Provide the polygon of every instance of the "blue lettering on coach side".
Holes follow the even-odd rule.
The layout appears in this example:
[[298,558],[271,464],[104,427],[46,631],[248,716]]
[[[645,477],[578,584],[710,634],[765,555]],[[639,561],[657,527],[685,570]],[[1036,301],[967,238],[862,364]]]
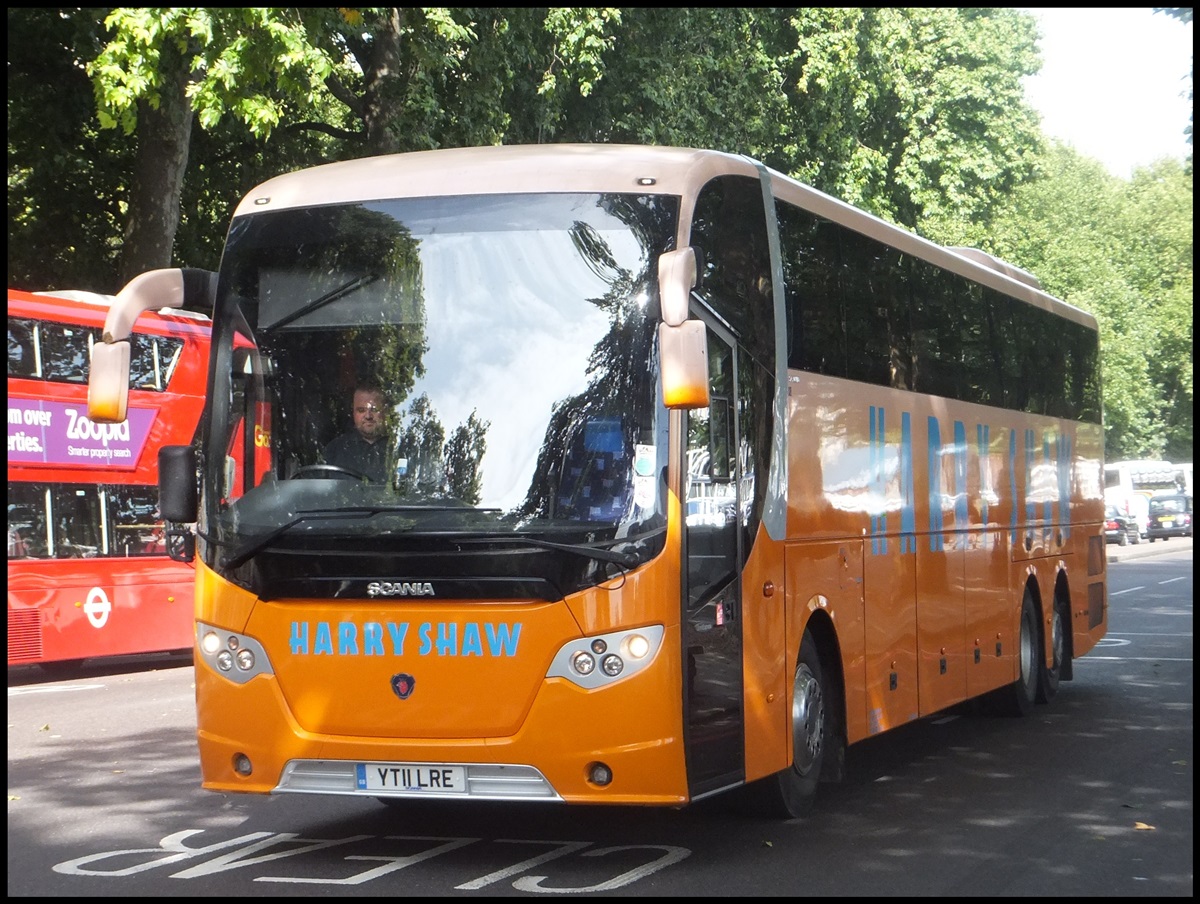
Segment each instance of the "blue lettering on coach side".
[[1017,545],[1017,530],[1019,506],[1017,492],[1016,464],[1017,458],[1017,435],[1015,429],[1010,429],[1008,458],[1009,490],[1011,503],[1010,508],[1011,513],[1010,522],[1010,548],[1015,549]]
[[1070,505],[1071,495],[1071,463],[1073,444],[1073,439],[1069,436],[1058,437],[1057,457],[1059,500],[1059,517],[1064,539],[1071,535],[1071,527],[1072,521]]
[[928,452],[927,459],[928,473],[929,547],[933,552],[944,549],[943,526],[942,495],[942,447],[940,435],[940,423],[936,417],[930,416],[928,420]]
[[[1043,462],[1047,468],[1052,460],[1052,435],[1048,430],[1043,436]],[[1046,495],[1043,507],[1044,511],[1044,519],[1047,529],[1053,522],[1053,507],[1054,501],[1050,495]]]
[[[408,622],[367,622],[360,627],[353,622],[343,621],[338,623],[293,621],[290,626],[289,647],[292,655],[387,656],[389,640],[391,656],[403,656],[409,626]],[[462,624],[452,622],[426,623],[418,627],[418,656],[443,656],[513,657],[517,656],[522,623],[467,622]],[[337,640],[335,651],[334,636]]]
[[955,499],[955,530],[962,535],[968,528],[968,449],[966,437],[966,429],[963,422],[956,420],[954,424],[954,429]]
[[[879,509],[870,513],[871,555],[888,554],[889,459],[886,431],[885,410],[882,406],[870,406],[868,458],[869,477],[875,497],[879,500]],[[900,436],[896,460],[896,478],[900,497],[899,516],[899,541],[901,554],[916,553],[916,519],[911,414],[904,410],[900,414]]]
[[[979,469],[980,501],[980,517],[982,529],[981,538],[981,545],[983,549],[988,549],[990,532],[989,507],[989,496],[993,490],[990,466],[990,425],[978,424],[976,432],[976,452]],[[992,537],[992,547],[996,545],[995,537]]]
[[1033,491],[1034,470],[1036,450],[1035,443],[1035,430],[1028,427],[1025,431],[1025,497],[1026,521],[1031,526],[1036,520],[1036,502]]
[[880,509],[870,513],[870,533],[872,537],[872,555],[888,554],[887,535],[887,491],[885,409],[881,406],[870,406],[868,465],[874,484],[873,488],[875,495],[880,501]]
[[900,549],[901,553],[916,552],[916,522],[911,417],[909,412],[905,411],[901,413],[901,451],[900,468],[902,501],[901,506],[901,532]]

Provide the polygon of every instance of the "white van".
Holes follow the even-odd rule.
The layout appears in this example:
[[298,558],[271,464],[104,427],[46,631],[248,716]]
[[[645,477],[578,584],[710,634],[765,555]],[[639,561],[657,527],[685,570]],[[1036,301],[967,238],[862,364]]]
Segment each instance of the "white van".
[[1183,492],[1184,472],[1180,466],[1164,460],[1128,460],[1106,463],[1104,469],[1105,498],[1106,504],[1113,505],[1122,513],[1136,522],[1140,539],[1147,537],[1150,497],[1160,492]]

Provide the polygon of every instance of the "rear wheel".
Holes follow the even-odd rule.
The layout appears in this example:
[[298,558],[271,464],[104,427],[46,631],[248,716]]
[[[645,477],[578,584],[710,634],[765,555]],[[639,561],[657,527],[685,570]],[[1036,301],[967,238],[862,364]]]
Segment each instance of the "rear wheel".
[[1063,606],[1055,602],[1050,622],[1052,657],[1051,665],[1046,666],[1044,655],[1038,655],[1039,673],[1036,701],[1043,704],[1051,702],[1056,696],[1060,683],[1067,647],[1065,633],[1067,629],[1066,613]]
[[996,691],[994,699],[997,711],[1010,716],[1023,716],[1031,710],[1037,698],[1040,668],[1040,635],[1036,607],[1031,593],[1027,588],[1023,599],[1018,642],[1018,677],[1013,683]]
[[833,740],[831,729],[832,714],[827,708],[831,695],[825,684],[825,678],[816,642],[810,633],[806,632],[802,641],[799,658],[793,680],[791,711],[793,742],[792,765],[780,772],[752,784],[743,789],[747,804],[756,813],[787,818],[803,817],[811,812],[828,747]]
[[1128,544],[1129,540],[1128,532],[1122,532],[1118,537],[1117,542],[1118,546],[1123,547]]

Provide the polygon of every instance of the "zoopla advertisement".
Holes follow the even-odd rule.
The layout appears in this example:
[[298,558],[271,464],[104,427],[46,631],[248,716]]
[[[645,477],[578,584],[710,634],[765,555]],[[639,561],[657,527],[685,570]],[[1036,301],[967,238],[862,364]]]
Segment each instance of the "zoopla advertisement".
[[12,464],[136,467],[138,460],[155,417],[153,409],[129,408],[127,421],[119,424],[97,424],[88,419],[85,406],[70,403],[10,397],[8,401],[8,462]]

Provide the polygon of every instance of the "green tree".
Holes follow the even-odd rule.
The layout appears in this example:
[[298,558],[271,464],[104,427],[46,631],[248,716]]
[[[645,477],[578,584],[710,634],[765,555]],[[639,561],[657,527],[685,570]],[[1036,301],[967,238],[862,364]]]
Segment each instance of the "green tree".
[[1149,375],[1162,400],[1163,457],[1175,461],[1192,461],[1194,392],[1193,281],[1193,182],[1191,170],[1168,158],[1136,171],[1122,190],[1123,215],[1113,226],[1123,251],[1116,262],[1128,284],[1148,302],[1150,327]]
[[132,165],[132,147],[118,134],[98,128],[92,91],[84,66],[104,47],[103,10],[75,14],[52,8],[8,8],[8,192],[9,286],[31,290],[62,288],[116,291],[123,212],[122,199],[118,187]]
[[214,128],[228,113],[245,125],[254,136],[265,137],[284,120],[293,105],[305,111],[316,105],[335,62],[309,42],[305,23],[297,10],[262,8],[116,8],[104,19],[111,38],[87,68],[94,84],[100,124],[136,138],[134,166],[126,189],[128,206],[124,224],[120,274],[123,281],[142,271],[171,264],[190,150],[193,115],[204,128]]
[[1035,20],[1012,9],[714,8],[651,8],[623,8],[620,18],[606,22],[613,40],[598,81],[561,99],[562,115],[544,127],[555,140],[628,142],[708,147],[753,156],[822,190],[938,240],[960,237],[1028,174],[1042,140],[1035,111],[1024,101],[1021,78],[1037,69]]
[[986,249],[1039,275],[1047,291],[1095,315],[1101,328],[1107,456],[1112,459],[1174,456],[1181,460],[1191,460],[1192,356],[1192,277],[1191,176],[1168,160],[1126,182],[1108,174],[1101,164],[1058,145],[1047,156],[1037,178],[1017,188],[1002,214],[992,223]]

